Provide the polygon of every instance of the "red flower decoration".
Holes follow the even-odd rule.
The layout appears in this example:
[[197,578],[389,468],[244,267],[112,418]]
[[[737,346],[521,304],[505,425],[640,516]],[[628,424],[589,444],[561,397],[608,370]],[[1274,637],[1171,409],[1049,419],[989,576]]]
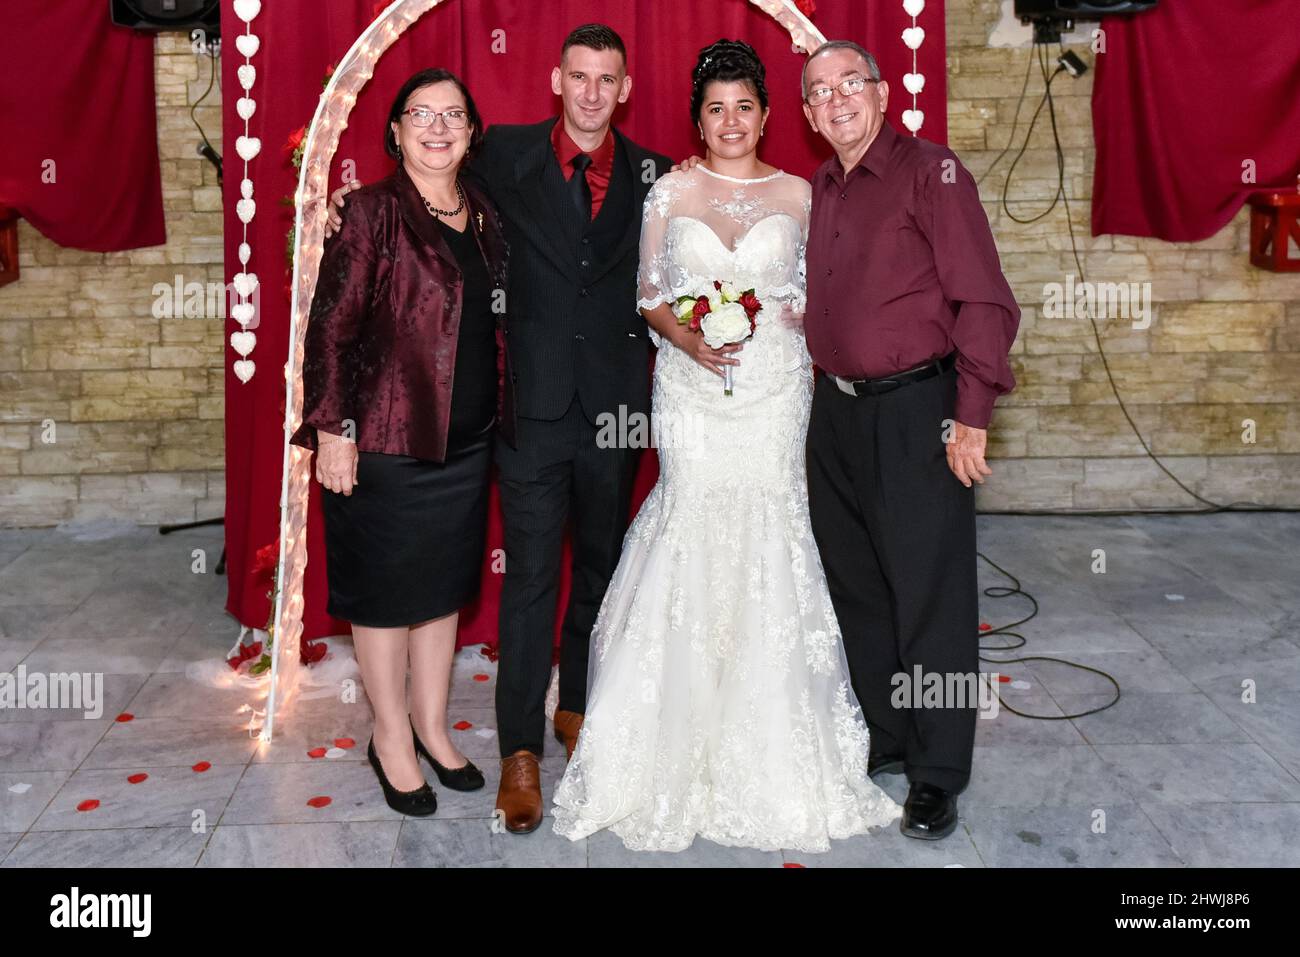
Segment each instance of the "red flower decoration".
[[328,645],[323,642],[309,642],[305,637],[300,640],[300,659],[301,663],[306,665],[313,664],[323,659],[328,652]]
[[201,761],[192,766],[192,770],[196,773],[203,773],[210,769],[211,765],[210,762],[205,761]]
[[237,670],[246,661],[257,659],[262,655],[262,642],[254,642],[250,644],[241,644],[237,653],[226,660],[233,670]]
[[488,645],[484,645],[480,652],[483,657],[489,661],[494,662],[498,661],[498,649],[496,646]]
[[327,796],[317,796],[309,799],[306,803],[310,806],[316,808],[322,808],[332,803],[332,799]]
[[811,18],[816,10],[815,0],[796,0],[796,5],[805,16]]
[[134,719],[134,715],[128,712],[123,712],[117,716],[115,720],[120,723],[124,723],[132,721]]
[[129,784],[136,784],[144,782],[148,777],[148,773],[138,773],[129,776],[127,779]]
[[285,143],[283,149],[287,154],[291,154],[301,146],[305,138],[307,131],[307,127],[303,126],[291,134]]
[[87,812],[95,809],[100,806],[100,801],[96,799],[88,799],[81,802],[77,805],[76,810],[80,812]]
[[276,538],[271,542],[263,546],[256,551],[252,571],[255,581],[264,581],[269,583],[273,581],[279,562],[279,537],[277,533]]

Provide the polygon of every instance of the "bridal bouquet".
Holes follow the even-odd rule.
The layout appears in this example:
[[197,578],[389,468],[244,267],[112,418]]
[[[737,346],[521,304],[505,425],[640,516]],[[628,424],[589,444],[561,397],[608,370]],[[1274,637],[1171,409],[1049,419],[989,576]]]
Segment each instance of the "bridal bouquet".
[[[692,331],[699,331],[709,346],[716,349],[724,345],[742,342],[750,337],[755,329],[755,316],[763,307],[753,288],[740,293],[731,283],[715,281],[713,293],[695,296],[685,295],[678,297],[675,310],[679,324],[687,325]],[[724,394],[729,396],[733,394],[732,366],[727,364],[724,368]]]

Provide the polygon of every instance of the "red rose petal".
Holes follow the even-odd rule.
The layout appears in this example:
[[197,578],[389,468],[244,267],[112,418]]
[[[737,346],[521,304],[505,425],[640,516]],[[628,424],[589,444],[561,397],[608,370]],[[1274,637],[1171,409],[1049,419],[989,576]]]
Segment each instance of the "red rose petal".
[[341,738],[337,738],[333,741],[336,747],[344,749],[354,748],[356,743],[354,739],[347,737],[343,737]]
[[794,869],[806,869],[804,865],[798,863],[788,862],[783,864],[783,868]]
[[327,749],[323,747],[318,747],[307,751],[307,755],[311,758],[316,759],[322,758],[325,756]]
[[144,782],[148,777],[148,773],[138,773],[129,776],[127,779],[129,783],[136,784]]
[[120,723],[128,722],[134,720],[134,715],[127,712],[125,712],[118,715],[115,720]]
[[452,727],[457,730],[466,730],[472,728],[474,725],[470,722],[464,720],[456,722]]
[[305,803],[315,808],[322,808],[332,803],[332,799],[327,796],[317,796],[310,799]]
[[1000,683],[1008,683],[1012,681],[1012,678],[1008,675],[999,675],[998,679]]
[[210,762],[205,761],[201,761],[192,766],[192,770],[197,773],[203,773],[210,769],[211,765]]
[[100,806],[100,801],[96,799],[88,799],[79,803],[76,808],[79,812],[87,812],[95,809]]
[[992,625],[986,622],[981,622],[979,625],[979,631],[988,631],[992,629]]
[[473,681],[484,682],[490,680],[490,676],[486,674],[481,673],[473,675]]

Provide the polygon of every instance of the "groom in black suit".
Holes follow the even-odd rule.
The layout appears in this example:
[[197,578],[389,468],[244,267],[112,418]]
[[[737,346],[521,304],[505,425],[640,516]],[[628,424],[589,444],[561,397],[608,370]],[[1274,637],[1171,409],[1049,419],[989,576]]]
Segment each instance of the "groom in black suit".
[[[589,640],[600,604],[618,561],[626,529],[639,448],[598,447],[596,419],[603,413],[648,414],[650,339],[635,303],[642,208],[649,189],[671,161],[634,143],[611,126],[613,112],[631,93],[624,45],[617,33],[607,26],[588,23],[567,35],[551,78],[553,92],[562,98],[562,115],[529,125],[493,125],[467,172],[483,186],[502,212],[511,253],[506,308],[515,386],[517,421],[515,447],[496,443],[506,556],[499,622],[499,660],[496,707],[502,767],[497,806],[506,829],[520,834],[536,829],[543,817],[539,764],[545,735],[544,703],[552,669],[554,625],[564,530],[572,522],[572,585],[562,628],[555,733],[571,757],[586,707]],[[338,205],[356,182],[334,193]]]
[[511,253],[507,310],[518,419],[516,448],[497,443],[506,558],[499,624],[499,664],[496,703],[503,774],[496,804],[510,832],[535,830],[542,818],[539,766],[545,730],[544,703],[550,676],[562,544],[567,520],[572,520],[572,587],[562,628],[555,733],[572,755],[586,704],[589,640],[600,604],[617,564],[628,519],[638,448],[599,448],[596,421],[600,413],[649,413],[649,342],[646,322],[636,310],[636,279],[642,207],[650,187],[671,161],[634,143],[610,125],[614,108],[628,98],[631,84],[623,42],[611,28],[595,24],[578,27],[566,38],[551,87],[563,100],[563,115],[536,124],[491,126],[474,167],[503,213]]

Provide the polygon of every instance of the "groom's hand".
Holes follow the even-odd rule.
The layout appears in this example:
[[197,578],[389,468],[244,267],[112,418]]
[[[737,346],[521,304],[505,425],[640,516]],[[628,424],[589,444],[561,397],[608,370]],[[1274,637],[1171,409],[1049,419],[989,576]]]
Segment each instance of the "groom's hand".
[[946,446],[947,462],[954,475],[967,487],[971,487],[972,481],[983,485],[983,477],[993,473],[985,461],[987,430],[968,426],[954,420],[952,437]]
[[361,187],[362,183],[357,180],[353,180],[339,187],[330,197],[330,202],[327,206],[327,218],[324,231],[324,238],[328,238],[341,229],[342,221],[341,213],[346,195],[353,190]]
[[675,172],[692,169],[704,160],[699,155],[691,155],[691,156],[672,166],[669,172]]

